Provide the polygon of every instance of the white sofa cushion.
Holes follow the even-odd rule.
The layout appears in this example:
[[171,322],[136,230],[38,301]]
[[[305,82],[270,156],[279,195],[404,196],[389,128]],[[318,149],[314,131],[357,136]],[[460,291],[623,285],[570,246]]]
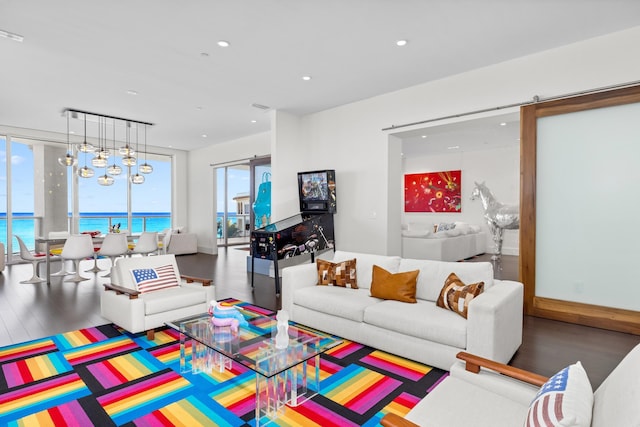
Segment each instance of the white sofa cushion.
[[365,289],[369,289],[371,285],[373,265],[377,265],[392,273],[396,273],[400,264],[400,257],[396,256],[389,256],[357,253],[341,251],[336,251],[332,260],[334,262],[339,262],[355,258],[357,266],[357,278],[358,288]]
[[594,394],[594,399],[592,425],[594,427],[623,426],[640,426],[640,412],[637,407],[640,400],[640,359],[640,344],[633,348],[598,388]]
[[450,311],[438,307],[432,302],[419,300],[414,304],[391,300],[387,300],[364,308],[364,322],[373,325],[396,332],[439,343],[460,348],[466,348],[467,326],[467,320]]
[[528,410],[528,406],[482,388],[455,377],[449,376],[411,410],[404,418],[419,425],[433,427],[518,427],[523,425]]
[[178,287],[146,293],[140,297],[144,300],[145,310],[145,315],[150,315],[170,311],[184,307],[188,307],[207,302],[207,295],[205,289],[192,289],[185,286]]
[[301,289],[296,292],[295,299],[295,304],[316,311],[359,322],[363,322],[365,309],[382,301],[369,295],[369,289],[349,289],[340,287],[324,286],[314,286]]
[[398,271],[409,271],[419,269],[420,273],[417,281],[416,298],[431,301],[437,301],[440,292],[448,276],[453,272],[465,283],[475,283],[483,281],[485,290],[489,289],[493,284],[493,267],[491,263],[487,262],[450,262],[412,259],[403,259],[400,260]]

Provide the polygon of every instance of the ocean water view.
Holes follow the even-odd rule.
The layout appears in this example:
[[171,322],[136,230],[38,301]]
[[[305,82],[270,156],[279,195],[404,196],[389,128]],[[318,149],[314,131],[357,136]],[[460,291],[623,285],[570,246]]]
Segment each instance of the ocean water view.
[[[127,229],[127,215],[123,212],[92,212],[90,213],[80,213],[79,226],[79,232],[92,231],[99,231],[106,234],[111,227],[120,224],[120,230]],[[136,234],[144,231],[161,232],[171,227],[171,218],[169,212],[134,212],[132,218],[132,228],[131,233]],[[19,235],[31,251],[35,248],[35,238],[39,236],[38,224],[40,220],[35,218],[32,212],[13,212],[12,235]],[[231,238],[236,233],[242,232],[241,225],[248,223],[249,215],[240,215],[230,211],[227,215],[227,231]],[[6,213],[0,213],[0,240],[7,248],[7,220]],[[222,238],[222,224],[224,216],[224,212],[217,212],[216,221],[219,225],[217,229],[217,238]],[[17,241],[13,238],[13,251],[18,253],[19,249]],[[238,217],[242,217],[243,223],[238,225]]]
[[[123,212],[93,212],[89,213],[80,213],[79,226],[79,232],[92,231],[100,231],[107,234],[111,226],[119,224],[121,230],[127,228],[127,214]],[[141,233],[142,231],[161,232],[171,227],[171,218],[169,212],[134,212],[132,215],[132,228],[131,233]],[[20,236],[22,238],[29,249],[33,250],[35,246],[35,238],[40,232],[36,229],[38,221],[31,212],[20,212],[18,213],[13,213],[12,228],[12,234]],[[6,213],[0,213],[0,241],[6,245],[7,227],[7,220]],[[13,250],[18,252],[19,248],[17,241],[14,238],[13,243]]]

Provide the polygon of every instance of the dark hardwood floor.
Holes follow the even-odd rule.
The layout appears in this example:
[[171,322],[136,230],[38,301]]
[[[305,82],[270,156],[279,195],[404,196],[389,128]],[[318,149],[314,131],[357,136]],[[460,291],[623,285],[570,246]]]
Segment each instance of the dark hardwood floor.
[[[7,265],[0,279],[0,346],[26,341],[72,330],[107,323],[100,315],[99,300],[103,285],[108,279],[99,277],[103,273],[83,273],[89,280],[77,285],[55,277],[51,285],[41,284],[19,284],[20,280],[29,279],[31,271],[31,264]],[[595,389],[629,350],[640,342],[640,336],[609,331],[533,317],[525,316],[524,320],[523,343],[509,364],[549,376],[576,360],[581,360]],[[247,251],[234,246],[220,249],[218,255],[199,254],[176,256],[181,273],[189,275],[214,279],[217,299],[232,297],[274,310],[280,308],[280,300],[275,294],[274,279],[263,275],[255,274],[255,289],[251,288],[251,274],[246,271]],[[507,280],[518,280],[518,257],[505,255],[500,262],[494,262],[495,277]],[[483,255],[468,261],[491,261],[489,255]],[[105,259],[97,261],[102,268],[109,267],[109,261]],[[85,261],[80,265],[83,270],[89,269],[93,262]]]

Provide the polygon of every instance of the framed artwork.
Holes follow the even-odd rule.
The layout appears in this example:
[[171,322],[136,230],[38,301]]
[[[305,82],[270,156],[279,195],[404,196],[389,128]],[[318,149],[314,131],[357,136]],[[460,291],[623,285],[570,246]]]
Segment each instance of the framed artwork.
[[404,195],[405,212],[443,212],[448,213],[457,212],[461,212],[461,170],[453,170],[455,171],[434,172],[414,174],[405,174]]

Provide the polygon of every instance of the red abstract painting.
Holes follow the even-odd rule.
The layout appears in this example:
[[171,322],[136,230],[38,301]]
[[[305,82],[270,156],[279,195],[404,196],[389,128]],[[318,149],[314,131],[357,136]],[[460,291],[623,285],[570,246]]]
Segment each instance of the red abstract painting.
[[404,195],[405,205],[405,212],[461,212],[461,170],[452,171],[412,174],[405,175]]

